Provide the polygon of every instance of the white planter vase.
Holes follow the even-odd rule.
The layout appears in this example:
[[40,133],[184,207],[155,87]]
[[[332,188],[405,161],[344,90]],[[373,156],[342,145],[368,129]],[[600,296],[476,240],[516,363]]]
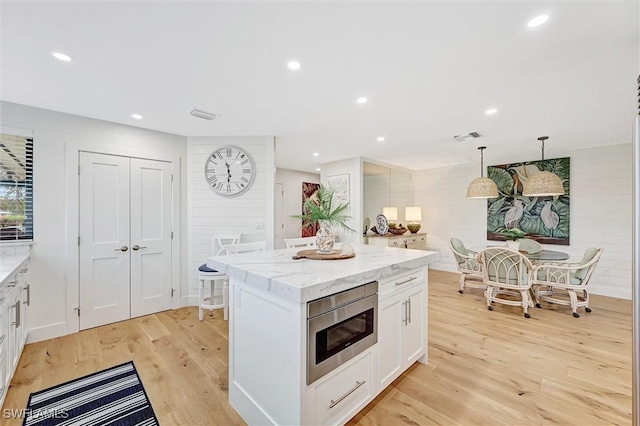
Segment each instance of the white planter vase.
[[519,251],[520,241],[518,240],[514,241],[507,241],[507,247],[513,250],[518,251]]

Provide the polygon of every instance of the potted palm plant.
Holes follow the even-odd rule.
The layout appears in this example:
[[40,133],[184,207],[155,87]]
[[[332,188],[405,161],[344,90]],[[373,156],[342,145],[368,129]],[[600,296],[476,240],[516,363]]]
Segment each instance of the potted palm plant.
[[512,228],[508,229],[504,229],[500,231],[502,235],[504,235],[505,239],[507,242],[507,246],[512,249],[518,251],[519,249],[520,242],[519,240],[526,236],[525,232],[517,228]]
[[306,200],[303,207],[304,214],[291,216],[294,218],[302,220],[302,227],[319,223],[319,229],[316,235],[316,242],[319,252],[327,254],[332,253],[333,246],[335,242],[336,228],[353,231],[354,230],[347,225],[346,221],[352,217],[347,214],[348,207],[348,203],[334,205],[333,192],[324,186],[320,185],[315,195]]

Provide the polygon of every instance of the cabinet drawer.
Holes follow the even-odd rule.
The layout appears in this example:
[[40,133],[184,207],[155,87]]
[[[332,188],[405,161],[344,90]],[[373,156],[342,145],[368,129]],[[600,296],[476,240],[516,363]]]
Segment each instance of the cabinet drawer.
[[391,295],[398,291],[401,291],[406,288],[422,282],[425,280],[425,269],[419,269],[411,272],[399,275],[379,281],[378,294],[379,292],[379,299],[382,299]]
[[373,369],[372,360],[372,351],[368,351],[365,355],[346,367],[340,368],[332,373],[328,379],[321,382],[315,387],[314,403],[315,413],[313,424],[328,425],[343,424],[352,417],[373,397],[374,385],[371,375]]

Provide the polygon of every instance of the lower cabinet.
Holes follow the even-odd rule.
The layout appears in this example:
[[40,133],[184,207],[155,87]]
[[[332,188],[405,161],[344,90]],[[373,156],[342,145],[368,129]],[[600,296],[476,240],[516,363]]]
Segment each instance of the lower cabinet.
[[[413,363],[426,355],[427,332],[426,327],[426,304],[427,298],[425,276],[413,274],[401,277],[391,283],[391,290],[381,296],[379,307],[377,358],[377,385],[380,390],[385,388]],[[403,285],[407,285],[406,289]]]
[[344,424],[374,398],[376,389],[372,375],[373,371],[373,350],[368,350],[348,364],[336,370],[309,386],[308,396],[311,424],[320,425],[335,425]]
[[30,302],[30,290],[28,278],[28,261],[25,261],[16,273],[11,275],[1,288],[0,307],[0,392],[0,407],[4,399],[10,382],[18,363],[27,338],[28,307]]

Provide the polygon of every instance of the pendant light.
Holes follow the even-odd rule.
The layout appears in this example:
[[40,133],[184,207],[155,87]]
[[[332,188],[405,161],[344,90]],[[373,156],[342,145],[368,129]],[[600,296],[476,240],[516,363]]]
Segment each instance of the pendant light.
[[[555,174],[547,171],[542,171],[530,177],[525,181],[523,183],[523,196],[551,196],[564,195],[565,193],[562,180]],[[542,142],[542,160],[544,160],[544,144],[548,137],[549,136],[542,136],[537,139]]]
[[483,150],[487,148],[483,146],[478,148],[481,153],[481,177],[477,178],[470,183],[468,187],[467,192],[466,198],[470,198],[474,199],[481,198],[494,198],[498,197],[498,189],[496,183],[488,177],[484,177],[483,174],[484,169],[483,162]]

